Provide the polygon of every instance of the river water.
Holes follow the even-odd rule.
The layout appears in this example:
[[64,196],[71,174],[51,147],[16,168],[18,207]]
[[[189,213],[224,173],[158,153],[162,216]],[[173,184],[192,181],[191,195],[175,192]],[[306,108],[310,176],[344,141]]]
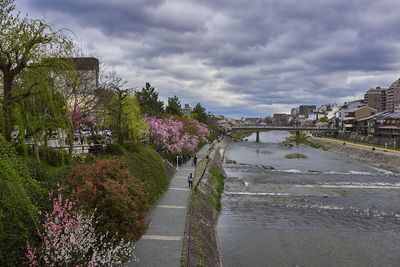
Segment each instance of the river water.
[[[234,161],[237,163],[224,163],[224,168],[227,175],[222,201],[222,209],[218,221],[217,230],[224,266],[400,266],[400,175],[376,168],[344,158],[332,153],[302,145],[295,145],[292,149],[278,144],[291,134],[281,131],[260,132],[260,143],[255,142],[255,135],[250,136],[248,142],[233,143],[225,152],[225,159]],[[290,153],[303,153],[307,159],[287,159],[283,156]]]

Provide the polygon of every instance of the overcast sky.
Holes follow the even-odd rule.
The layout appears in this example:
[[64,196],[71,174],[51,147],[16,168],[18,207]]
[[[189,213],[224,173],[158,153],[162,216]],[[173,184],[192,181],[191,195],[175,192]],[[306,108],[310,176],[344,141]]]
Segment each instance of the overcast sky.
[[128,87],[141,88],[147,81],[158,89],[162,99],[176,95],[184,103],[195,104],[199,102],[210,111],[234,117],[271,115],[276,112],[290,112],[291,108],[303,104],[315,104],[338,103],[362,97],[365,91],[376,86],[387,87],[400,77],[400,0],[196,0],[16,0],[17,9],[33,18],[43,19],[57,28],[69,28],[77,35],[77,44],[82,45],[84,55],[96,54],[104,61],[106,66],[115,70],[128,82]]

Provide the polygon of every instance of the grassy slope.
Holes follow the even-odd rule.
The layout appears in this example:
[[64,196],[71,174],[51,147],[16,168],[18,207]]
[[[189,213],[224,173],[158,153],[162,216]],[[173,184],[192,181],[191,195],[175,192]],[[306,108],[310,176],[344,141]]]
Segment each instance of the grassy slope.
[[148,146],[149,147],[140,147],[139,152],[128,152],[122,159],[127,163],[128,167],[135,177],[141,180],[146,182],[145,193],[147,194],[149,201],[149,205],[152,205],[161,195],[167,188],[169,183],[165,172],[164,165],[162,159],[158,153],[152,148]]
[[209,201],[210,201],[210,203],[217,211],[221,211],[221,196],[224,189],[224,182],[225,176],[216,168],[211,168],[210,171],[211,175],[210,186],[212,190],[212,196]]

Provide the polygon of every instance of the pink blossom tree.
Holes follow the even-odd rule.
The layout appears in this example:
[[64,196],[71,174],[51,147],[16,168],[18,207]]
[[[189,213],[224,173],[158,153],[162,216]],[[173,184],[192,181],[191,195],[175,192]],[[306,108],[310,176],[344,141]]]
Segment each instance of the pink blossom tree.
[[[44,214],[45,218],[43,225],[43,232],[37,231],[42,240],[42,245],[38,251],[32,247],[27,243],[27,256],[30,267],[43,266],[103,266],[108,265],[112,266],[121,264],[123,260],[130,258],[137,261],[133,253],[133,243],[121,241],[115,245],[115,238],[110,239],[105,235],[98,237],[95,232],[94,227],[94,214],[89,216],[81,212],[74,213],[72,210],[76,203],[68,199],[63,200],[59,190],[58,197],[53,201],[53,212]],[[40,211],[38,215],[43,215]]]
[[153,117],[147,117],[143,119],[149,126],[151,140],[155,145],[160,147],[163,151],[176,154],[181,153],[184,148],[190,151],[194,151],[197,147],[200,141],[207,141],[206,137],[209,135],[209,131],[205,125],[195,120],[184,121],[180,121],[173,117],[169,118],[160,119]]

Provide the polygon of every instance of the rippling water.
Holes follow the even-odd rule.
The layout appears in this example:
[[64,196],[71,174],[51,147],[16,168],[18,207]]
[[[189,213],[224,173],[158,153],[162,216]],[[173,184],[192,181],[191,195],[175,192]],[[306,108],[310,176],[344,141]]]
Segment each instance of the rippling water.
[[[225,266],[400,266],[400,175],[376,168],[338,156],[332,153],[301,145],[289,148],[277,144],[290,134],[286,132],[272,131],[260,134],[261,142],[256,144],[254,135],[249,138],[249,142],[233,143],[225,153],[225,158],[237,163],[224,165],[227,176],[222,202],[222,209],[219,219],[217,229]],[[301,153],[306,155],[308,159],[287,159],[283,156],[290,153]]]

